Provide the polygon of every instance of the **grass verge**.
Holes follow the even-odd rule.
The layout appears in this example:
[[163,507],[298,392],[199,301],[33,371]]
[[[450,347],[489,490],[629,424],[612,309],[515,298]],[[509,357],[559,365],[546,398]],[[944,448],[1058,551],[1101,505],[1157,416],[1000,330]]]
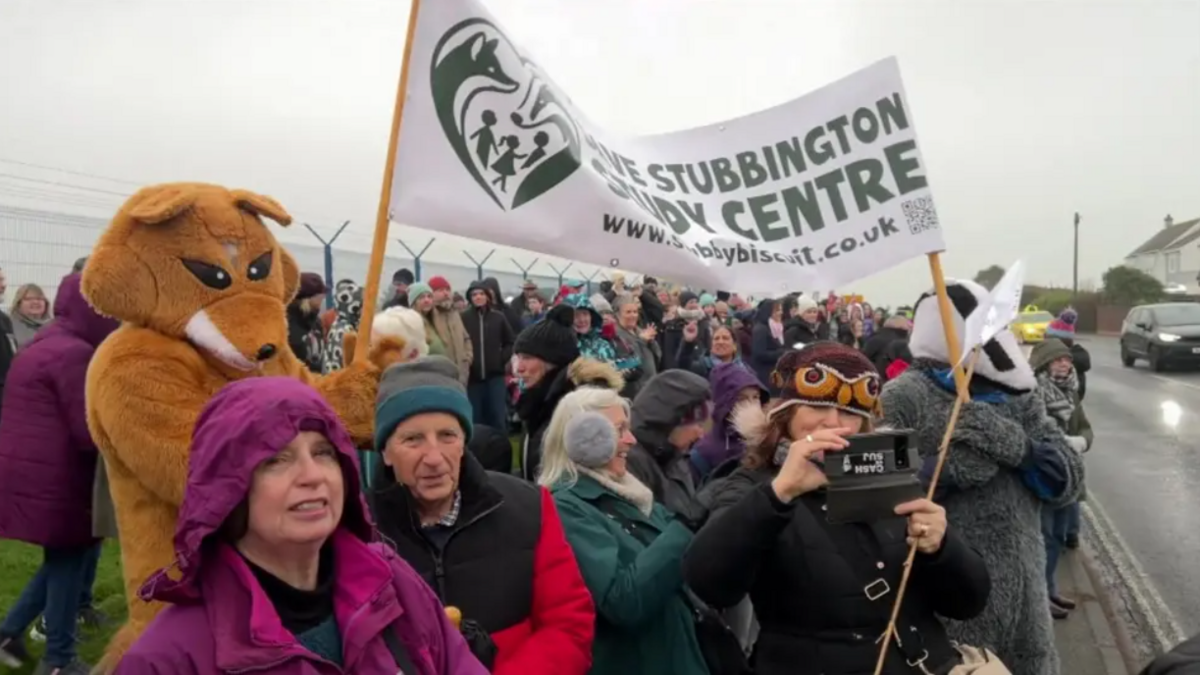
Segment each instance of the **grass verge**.
[[[121,573],[119,547],[115,541],[106,540],[93,589],[95,605],[112,618],[112,622],[102,630],[84,632],[79,650],[80,658],[93,665],[100,657],[111,635],[123,623],[126,613],[123,578]],[[6,613],[41,564],[42,555],[40,548],[12,541],[0,541],[0,612]],[[0,670],[21,674],[32,673],[36,665],[36,661],[16,670],[9,670],[0,665]],[[44,644],[26,640],[26,644],[36,658],[40,657]]]

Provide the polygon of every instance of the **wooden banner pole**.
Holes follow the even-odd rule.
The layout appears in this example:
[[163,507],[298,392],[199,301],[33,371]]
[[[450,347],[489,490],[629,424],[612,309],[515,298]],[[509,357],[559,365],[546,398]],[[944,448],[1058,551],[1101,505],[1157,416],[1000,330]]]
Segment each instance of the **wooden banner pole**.
[[366,361],[369,353],[373,319],[375,314],[388,239],[390,223],[390,201],[399,136],[408,86],[409,65],[418,19],[421,0],[411,0],[409,20],[402,59],[400,77],[397,91],[376,219],[372,246],[365,286],[362,310],[354,359],[358,361]]
[[[917,549],[916,542],[910,545],[888,624],[880,639],[881,646],[874,674],[881,675],[886,661],[891,640],[896,633],[896,625],[911,573]],[[932,502],[949,450],[949,445],[959,417],[963,403],[969,399],[968,387],[964,385],[959,387],[949,420],[939,447],[938,458],[927,493],[927,498]],[[980,348],[975,348],[972,353],[963,376],[964,381],[969,384],[980,355]]]
[[955,325],[954,316],[955,310],[948,295],[945,278],[940,259],[940,253],[935,252],[928,255],[930,271],[938,302],[938,307],[943,327],[948,359],[952,367],[956,388],[960,392],[964,391],[967,385],[967,380],[962,367],[958,365],[961,359],[961,346]]

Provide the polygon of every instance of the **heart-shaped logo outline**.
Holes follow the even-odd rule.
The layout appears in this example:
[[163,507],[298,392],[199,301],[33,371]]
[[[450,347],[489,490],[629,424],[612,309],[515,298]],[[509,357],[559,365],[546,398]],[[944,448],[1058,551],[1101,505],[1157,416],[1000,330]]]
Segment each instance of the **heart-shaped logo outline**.
[[[570,113],[567,99],[542,73],[536,63],[524,57],[501,29],[487,18],[470,18],[455,24],[436,43],[431,61],[430,88],[439,125],[456,156],[478,186],[504,211],[512,211],[539,198],[562,183],[582,166],[582,146],[579,126]],[[511,124],[521,130],[534,131],[535,150],[525,155],[516,154],[520,139],[513,134],[495,141],[490,127],[498,121],[491,110],[483,111],[483,126],[472,133],[467,133],[467,114],[476,95],[488,92],[521,97],[509,116]],[[498,177],[490,181],[481,171],[469,143],[477,138],[479,143],[478,161],[487,166],[491,146],[498,152],[503,144],[509,147],[489,166],[497,168]],[[531,167],[520,179],[507,202],[500,195],[508,195],[505,182],[517,172],[516,159],[527,159],[522,168]],[[496,51],[501,47],[508,49],[519,61],[521,73],[506,71]],[[551,154],[543,150],[550,137],[544,128],[552,126],[565,141],[563,147]],[[465,86],[473,87],[465,97],[459,95]],[[474,31],[468,38],[462,39],[463,34]]]

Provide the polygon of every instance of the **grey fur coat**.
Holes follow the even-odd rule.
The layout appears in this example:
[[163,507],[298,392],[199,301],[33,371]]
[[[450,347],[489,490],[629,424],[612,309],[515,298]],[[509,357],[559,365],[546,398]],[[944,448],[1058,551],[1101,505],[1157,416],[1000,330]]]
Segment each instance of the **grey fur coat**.
[[[1078,498],[1084,483],[1082,459],[1067,443],[1061,431],[1047,415],[1041,399],[1035,395],[1010,396],[998,403],[972,401],[964,404],[952,439],[942,478],[949,490],[938,501],[946,508],[949,521],[987,561],[993,584],[987,609],[977,618],[964,622],[946,621],[951,637],[965,644],[993,649],[1015,675],[1058,675],[1059,667],[1045,578],[1045,550],[1041,530],[1040,512],[1043,502],[1026,486],[1018,469],[1032,440],[1059,451],[1068,475],[1066,489],[1051,505],[1067,504]],[[886,424],[897,428],[914,428],[922,457],[936,456],[955,397],[921,370],[940,365],[918,360],[914,366],[882,388],[881,401]]]

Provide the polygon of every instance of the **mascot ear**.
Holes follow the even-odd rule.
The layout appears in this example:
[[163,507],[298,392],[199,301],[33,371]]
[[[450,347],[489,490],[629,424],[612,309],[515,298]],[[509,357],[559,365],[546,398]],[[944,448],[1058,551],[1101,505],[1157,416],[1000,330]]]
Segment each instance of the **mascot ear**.
[[283,276],[284,286],[284,290],[282,300],[285,305],[289,304],[295,297],[299,289],[301,272],[294,258],[285,250],[280,245],[279,249],[281,264],[281,272]]
[[84,270],[81,282],[81,290],[86,300],[99,314],[122,321],[143,324],[148,320],[158,303],[158,286],[155,278],[148,266],[129,248],[121,244],[101,244],[94,249]]
[[159,224],[176,217],[195,203],[198,193],[195,185],[187,183],[171,183],[152,186],[142,189],[130,199],[126,208],[129,216],[135,220],[147,224]]
[[246,190],[236,189],[231,192],[236,202],[238,207],[262,217],[268,218],[283,226],[288,226],[292,221],[290,214],[275,199]]

